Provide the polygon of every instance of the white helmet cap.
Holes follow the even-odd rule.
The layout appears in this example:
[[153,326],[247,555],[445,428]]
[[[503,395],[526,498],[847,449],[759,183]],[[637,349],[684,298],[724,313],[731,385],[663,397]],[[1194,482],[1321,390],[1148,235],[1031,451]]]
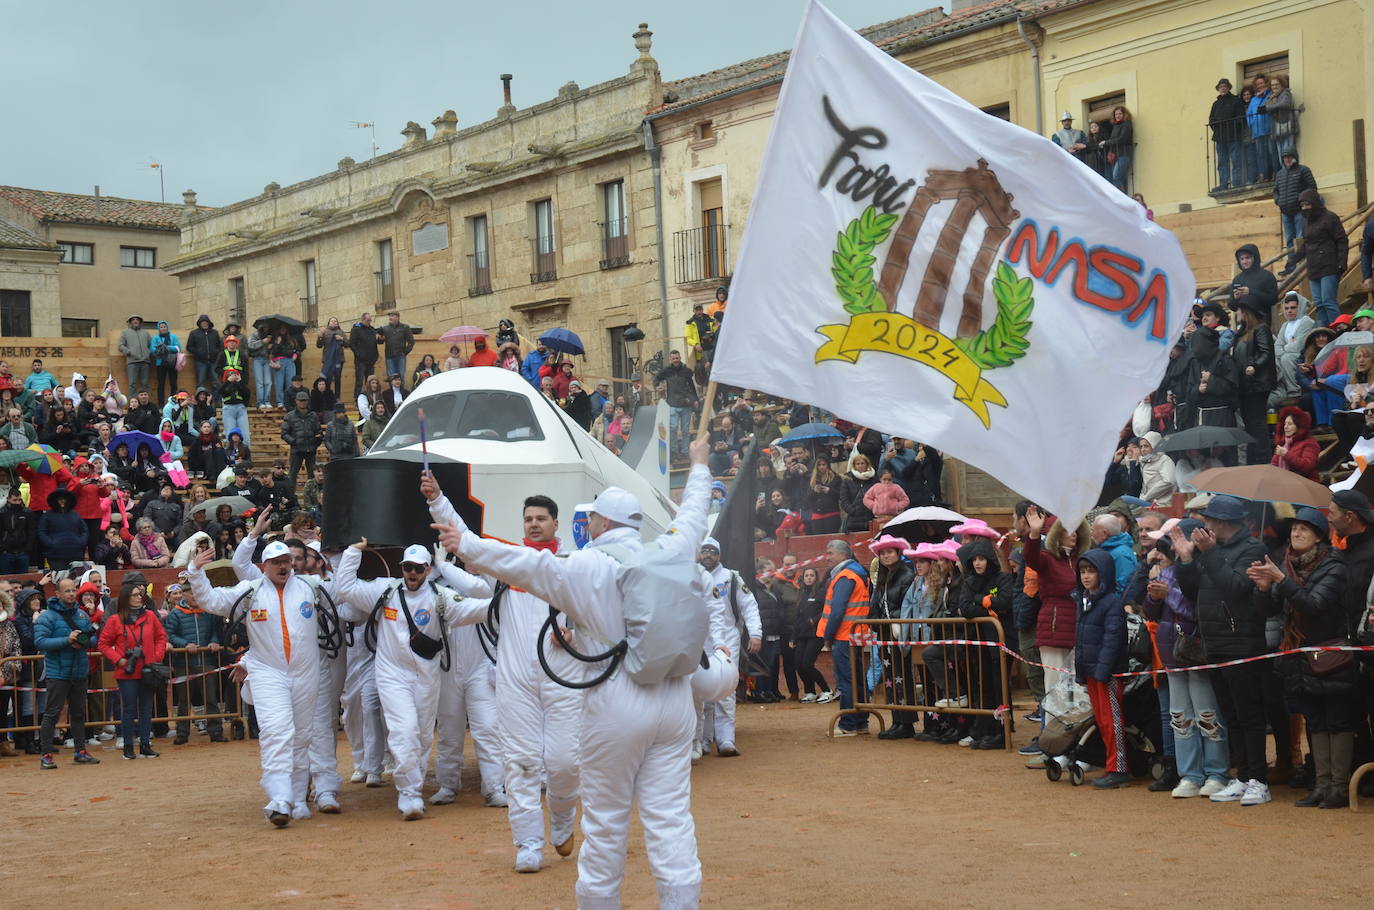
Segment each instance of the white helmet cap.
[[638,498],[631,493],[619,487],[607,487],[592,503],[580,504],[574,507],[574,512],[596,513],[609,520],[636,529],[640,528],[642,523],[642,509]]
[[402,563],[409,563],[425,565],[430,565],[432,562],[432,555],[429,549],[419,544],[412,544],[405,549],[402,558]]
[[285,555],[290,555],[290,549],[286,544],[280,541],[271,541],[264,549],[261,558],[263,562]]

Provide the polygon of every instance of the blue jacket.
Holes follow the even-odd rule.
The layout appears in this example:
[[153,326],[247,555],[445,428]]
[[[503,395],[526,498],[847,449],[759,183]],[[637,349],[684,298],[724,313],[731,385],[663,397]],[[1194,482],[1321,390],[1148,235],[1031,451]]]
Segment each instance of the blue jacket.
[[85,679],[88,675],[88,659],[85,648],[73,647],[69,641],[71,628],[63,617],[69,615],[78,629],[94,635],[92,624],[86,613],[74,604],[69,607],[53,596],[47,603],[47,609],[40,613],[34,623],[34,636],[36,649],[45,654],[45,672],[48,679]]
[[89,531],[83,519],[74,511],[62,512],[49,510],[42,513],[37,525],[37,538],[43,555],[53,562],[60,560],[73,561],[81,559],[86,549]]
[[1253,96],[1247,107],[1247,116],[1251,137],[1256,138],[1268,136],[1271,131],[1271,116],[1265,112],[1263,105],[1269,98],[1270,93],[1267,91],[1261,94]]
[[525,357],[520,370],[522,376],[536,389],[540,389],[540,379],[539,370],[546,364],[546,356],[534,350]]
[[168,365],[174,363],[176,354],[183,350],[180,342],[175,333],[170,333],[164,338],[160,333],[154,332],[151,337],[150,346],[150,356],[154,365]]
[[1099,546],[1109,554],[1114,564],[1114,590],[1116,594],[1123,595],[1136,567],[1138,560],[1133,541],[1129,534],[1122,532],[1103,541]]
[[1121,598],[1115,590],[1116,578],[1112,555],[1102,549],[1092,549],[1083,554],[1079,561],[1088,560],[1099,572],[1099,586],[1093,591],[1087,592],[1080,586],[1073,595],[1079,609],[1075,632],[1075,673],[1077,681],[1081,683],[1090,678],[1103,682],[1110,681],[1112,674],[1127,670],[1127,644],[1126,617]]

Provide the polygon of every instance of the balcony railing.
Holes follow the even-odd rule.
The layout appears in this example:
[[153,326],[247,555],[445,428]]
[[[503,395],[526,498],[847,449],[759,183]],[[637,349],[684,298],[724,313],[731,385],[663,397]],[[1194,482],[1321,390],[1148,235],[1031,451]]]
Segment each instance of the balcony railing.
[[300,299],[302,311],[302,318],[308,327],[318,327],[318,296],[301,296]]
[[673,237],[675,276],[677,285],[728,277],[730,273],[727,245],[729,224],[719,224],[711,226],[675,232]]
[[619,268],[630,264],[630,249],[627,218],[597,223],[601,231],[603,256],[599,264],[600,269],[605,270]]
[[395,303],[395,290],[392,269],[374,271],[374,275],[376,282],[376,297],[379,305],[389,305]]
[[[1204,128],[1208,178],[1211,186],[1208,192],[1214,197],[1250,197],[1256,192],[1268,191],[1278,170],[1282,167],[1281,156],[1286,151],[1297,151],[1299,108],[1285,113],[1266,116],[1267,124],[1252,117],[1243,117],[1206,124]],[[1267,128],[1269,132],[1257,136],[1253,134],[1256,127]]]
[[468,254],[470,285],[468,291],[468,297],[474,297],[492,294],[491,276],[488,253]]
[[554,239],[551,235],[535,238],[532,242],[532,269],[529,281],[533,284],[550,282],[557,279],[556,252]]

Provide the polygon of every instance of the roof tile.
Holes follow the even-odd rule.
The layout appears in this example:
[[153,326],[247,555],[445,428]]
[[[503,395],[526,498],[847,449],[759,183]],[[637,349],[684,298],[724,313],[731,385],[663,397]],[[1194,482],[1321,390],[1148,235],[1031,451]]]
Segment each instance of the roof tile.
[[0,248],[23,249],[56,250],[57,246],[44,240],[37,235],[13,223],[0,218]]
[[[43,222],[97,224],[164,230],[177,230],[183,210],[183,205],[130,199],[103,195],[98,199],[93,195],[63,193],[9,186],[0,186],[0,196]],[[205,211],[209,208],[200,206],[199,210]]]

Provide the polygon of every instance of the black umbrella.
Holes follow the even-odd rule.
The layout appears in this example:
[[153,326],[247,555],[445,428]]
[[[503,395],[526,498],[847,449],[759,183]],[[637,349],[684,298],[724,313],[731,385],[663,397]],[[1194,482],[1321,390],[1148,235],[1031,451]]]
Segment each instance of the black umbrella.
[[273,314],[266,316],[260,317],[254,320],[253,325],[256,326],[265,323],[269,324],[274,323],[288,327],[288,328],[301,329],[305,328],[305,323],[298,319],[281,314]]
[[1197,426],[1172,434],[1156,448],[1162,452],[1184,452],[1192,450],[1208,450],[1215,447],[1247,445],[1255,441],[1252,436],[1240,428],[1213,426]]

